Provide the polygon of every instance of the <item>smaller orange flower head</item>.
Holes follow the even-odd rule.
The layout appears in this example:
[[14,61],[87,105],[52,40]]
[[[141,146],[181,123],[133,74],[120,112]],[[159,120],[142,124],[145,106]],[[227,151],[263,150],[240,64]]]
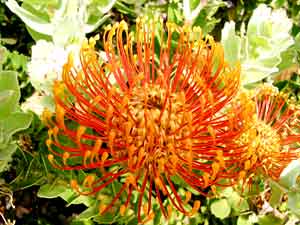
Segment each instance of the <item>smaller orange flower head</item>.
[[[138,203],[138,217],[139,221],[153,218],[152,203],[155,197],[163,213],[167,218],[173,208],[187,215],[191,215],[199,209],[200,201],[190,202],[191,194],[187,189],[184,194],[178,192],[178,180],[185,184],[184,189],[189,186],[200,192],[209,185],[216,184],[228,175],[225,171],[241,154],[238,148],[234,151],[233,140],[240,135],[243,118],[243,109],[237,104],[230,104],[239,87],[239,66],[231,68],[225,63],[221,46],[210,37],[202,38],[200,28],[182,27],[156,20],[137,19],[135,35],[129,32],[127,25],[124,21],[107,28],[102,38],[107,60],[101,60],[98,53],[94,50],[95,40],[86,41],[81,50],[81,70],[73,67],[72,56],[64,67],[62,81],[57,81],[54,88],[56,111],[56,119],[48,121],[50,129],[47,144],[52,154],[48,157],[55,167],[65,170],[93,169],[101,176],[98,180],[89,175],[84,182],[85,189],[72,180],[72,186],[85,195],[99,192],[113,182],[124,180],[122,187],[109,205],[101,205],[99,210],[103,213],[110,210],[123,193],[127,193],[127,200],[119,209],[123,215],[130,203],[131,196],[136,190],[139,194]],[[62,137],[70,139],[73,144],[67,145],[62,142]],[[164,198],[169,200],[169,206],[163,203]],[[189,211],[187,202],[194,203]]]
[[248,175],[243,177],[248,179],[248,183],[252,178],[260,170],[264,175],[276,180],[277,180],[285,167],[293,160],[299,158],[300,154],[300,131],[299,110],[293,104],[289,102],[287,96],[279,92],[275,87],[268,85],[264,85],[255,91],[254,101],[256,105],[256,114],[249,129],[241,136],[238,142],[247,147],[247,151],[243,156],[241,168],[242,169],[241,174]]

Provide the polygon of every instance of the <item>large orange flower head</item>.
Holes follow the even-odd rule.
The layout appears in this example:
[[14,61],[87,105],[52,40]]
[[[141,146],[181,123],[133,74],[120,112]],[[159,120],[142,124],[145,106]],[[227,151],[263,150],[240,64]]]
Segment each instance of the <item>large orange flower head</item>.
[[[47,121],[50,128],[47,144],[51,152],[49,159],[55,167],[66,170],[93,169],[98,176],[88,175],[82,185],[73,180],[71,185],[83,194],[96,194],[113,182],[118,181],[124,182],[122,187],[109,204],[100,204],[100,211],[104,213],[112,208],[121,195],[127,193],[127,200],[120,208],[121,215],[125,213],[134,191],[138,193],[138,217],[139,221],[153,218],[152,204],[155,198],[166,218],[173,208],[187,215],[191,215],[199,209],[200,201],[191,202],[191,193],[184,188],[188,186],[200,192],[208,186],[217,184],[224,178],[231,178],[226,170],[241,156],[241,151],[235,148],[232,140],[239,136],[243,122],[244,109],[238,104],[231,103],[239,87],[239,65],[231,69],[224,61],[223,50],[219,43],[215,43],[211,37],[203,38],[200,28],[181,27],[171,23],[164,23],[160,20],[147,20],[139,18],[136,23],[136,34],[130,33],[127,24],[123,21],[107,28],[103,36],[103,44],[107,60],[102,60],[94,49],[96,39],[91,39],[83,44],[80,57],[82,69],[74,68],[71,55],[63,71],[63,80],[55,83],[54,92],[56,108],[56,119]],[[186,184],[183,188],[186,194],[179,193],[175,178]],[[67,146],[61,140],[67,138],[73,143]],[[166,198],[170,204],[164,204]],[[192,203],[193,207],[188,207],[188,203]]]
[[242,158],[241,172],[241,178],[249,182],[253,177],[255,175],[260,173],[277,181],[282,171],[291,161],[300,157],[300,123],[299,119],[300,113],[299,109],[288,99],[286,94],[280,92],[273,86],[266,84],[256,89],[253,99],[256,105],[256,115],[251,123],[248,130],[242,134],[238,141],[242,145],[248,147]]

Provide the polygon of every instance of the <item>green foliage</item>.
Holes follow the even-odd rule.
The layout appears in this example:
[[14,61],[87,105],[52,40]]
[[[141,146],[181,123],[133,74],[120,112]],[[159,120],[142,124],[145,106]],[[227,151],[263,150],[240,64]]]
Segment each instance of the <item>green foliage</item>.
[[23,54],[21,54],[16,51],[10,51],[6,48],[0,44],[0,71],[2,70],[7,71],[9,70],[18,72],[18,79],[21,92],[20,101],[23,102],[26,98],[32,94],[33,90],[33,89],[29,81],[27,73],[27,64],[29,60],[29,57]]
[[300,60],[299,61],[300,51],[300,33],[298,33],[296,37],[293,39],[295,39],[295,43],[285,51],[281,54],[281,58],[283,59],[279,65],[278,64],[279,71],[282,71],[298,64],[299,64]]
[[194,26],[200,26],[203,31],[204,34],[208,34],[212,32],[215,28],[221,21],[221,18],[216,18],[215,15],[220,8],[224,8],[226,11],[226,7],[229,5],[225,2],[227,1],[217,0],[209,0],[211,1],[207,1],[207,3],[200,12],[199,14],[194,21]]
[[293,20],[294,25],[293,28],[292,32],[294,36],[300,31],[300,1],[298,0],[273,0],[270,5],[275,8],[284,8],[287,10],[288,14]]
[[14,158],[14,163],[11,168],[17,173],[16,177],[10,181],[10,186],[15,190],[20,190],[32,187],[36,185],[40,186],[47,183],[47,181],[52,181],[59,174],[50,173],[54,171],[53,170],[47,159],[47,149],[45,143],[47,136],[47,132],[44,126],[41,122],[37,115],[33,114],[32,122],[30,127],[23,132],[19,142],[22,151],[17,151]]
[[282,197],[284,193],[283,193],[282,189],[278,183],[274,181],[270,181],[271,195],[269,202],[272,207],[277,207],[281,202]]
[[227,6],[226,2],[221,0],[217,0],[199,1],[184,0],[183,2],[174,0],[168,4],[168,9],[167,13],[168,17],[168,20],[174,22],[178,24],[188,23],[194,26],[200,26],[204,34],[210,33],[221,20],[214,17],[214,16],[219,9]]
[[115,6],[116,9],[122,14],[129,15],[127,16],[132,16],[136,17],[137,15],[135,11],[135,8],[139,7],[138,6],[134,4],[138,4],[140,2],[122,1],[116,1]]
[[290,189],[291,190],[297,190],[299,187],[300,189],[300,184],[298,178],[300,175],[300,161],[298,160],[294,160],[289,164],[281,174],[280,180],[280,184],[286,188]]
[[[289,33],[292,26],[292,21],[288,18],[286,14],[282,9],[271,11],[271,9],[265,5],[261,5],[256,9],[254,10],[253,14],[248,23],[246,32],[245,33],[242,27],[240,36],[236,35],[235,30],[235,24],[233,21],[225,23],[225,25],[222,31],[222,43],[224,47],[225,57],[232,65],[240,61],[242,68],[242,82],[244,85],[262,80],[264,78],[279,71],[278,67],[280,63],[286,63],[287,58],[280,55],[287,50],[295,42]],[[275,49],[274,46],[278,46]]]
[[51,183],[53,184],[45,184],[41,186],[38,192],[38,196],[42,198],[55,198],[60,197],[65,200],[68,204],[68,205],[75,204],[83,204],[87,206],[88,207],[95,205],[96,200],[91,196],[78,195],[78,193],[70,188],[68,184],[62,180],[53,180],[55,181]]
[[62,45],[81,39],[88,33],[92,32],[108,18],[106,14],[114,4],[116,0],[108,1],[95,1],[97,0],[81,2],[83,1],[72,1],[68,0],[58,1],[54,0],[44,1],[26,0],[21,7],[15,0],[8,0],[6,3],[7,7],[14,13],[19,16],[22,20],[30,29],[31,34],[34,39],[37,40],[41,39],[52,40],[56,43]]
[[[217,198],[210,200],[209,207],[211,214],[217,218],[221,220],[232,218],[234,218],[241,215],[245,213],[249,213],[250,207],[248,203],[246,198],[241,196],[239,192],[235,191],[232,187],[229,187],[222,190],[218,190],[218,198]],[[239,219],[236,220],[240,220],[241,225],[242,224],[244,220],[248,220],[248,217],[244,217]]]
[[246,216],[241,216],[243,215],[239,216],[237,221],[237,225],[252,225],[251,221],[248,220],[250,219]]
[[225,199],[216,199],[211,203],[210,207],[212,214],[216,216],[218,218],[222,219],[226,218],[230,215],[231,209],[231,208],[227,200]]
[[300,193],[298,192],[297,192],[292,191],[288,192],[288,202],[287,206],[296,216],[300,218]]
[[17,79],[17,73],[10,71],[1,71],[0,74],[0,173],[7,168],[8,164],[11,160],[12,155],[17,148],[17,144],[13,140],[13,135],[19,131],[23,130],[29,127],[32,119],[32,114],[23,113],[18,110],[18,102],[20,98],[20,92]]
[[300,185],[299,181],[300,175],[300,161],[298,160],[294,160],[288,165],[282,173],[280,179],[279,183],[282,191],[287,192],[288,196],[288,200],[287,207],[296,215],[300,218]]
[[1,65],[3,70],[10,70],[17,71],[21,73],[25,73],[27,68],[26,69],[26,65],[28,61],[28,57],[22,54],[20,54],[16,51],[10,52],[4,47],[0,45],[1,49],[1,58],[0,65]]
[[291,99],[293,99],[297,101],[295,102],[299,102],[300,98],[300,78],[299,71],[297,72],[295,72],[295,67],[292,67],[291,70],[287,70],[287,76],[285,75],[283,75],[282,79],[274,81],[274,86],[275,86],[282,92],[286,93],[289,97]]
[[265,215],[258,218],[260,219],[258,221],[259,225],[281,225],[284,221],[281,219],[272,215]]
[[17,51],[18,53],[29,54],[29,49],[32,44],[33,41],[27,31],[25,25],[15,14],[11,13],[4,3],[4,0],[1,0],[0,7],[0,41],[0,45],[4,45],[9,51],[14,52],[12,51]]

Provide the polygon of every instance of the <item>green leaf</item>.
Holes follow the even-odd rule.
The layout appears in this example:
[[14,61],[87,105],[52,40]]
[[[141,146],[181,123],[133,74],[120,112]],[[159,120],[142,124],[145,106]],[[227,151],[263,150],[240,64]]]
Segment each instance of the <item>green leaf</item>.
[[221,42],[224,48],[225,59],[232,65],[233,65],[240,59],[241,47],[241,38],[235,34],[235,24],[232,20],[231,22],[226,22],[224,27],[222,31],[222,38]]
[[[60,0],[42,0],[44,1],[36,0],[22,0],[22,7],[27,10],[31,12],[44,20],[49,22],[50,20],[49,16],[52,14],[53,14],[53,10],[57,9],[62,5],[62,1]],[[64,1],[66,0],[62,0]]]
[[113,215],[114,214],[108,213],[103,214],[105,215],[100,215],[99,217],[99,212],[98,210],[97,216],[94,217],[93,220],[94,221],[101,224],[109,224],[116,223],[119,219],[120,221],[120,218],[117,213]]
[[156,212],[155,215],[153,222],[154,225],[158,225],[161,224],[162,213],[161,210],[158,210],[157,214]]
[[222,31],[222,36],[221,43],[224,45],[225,59],[232,63],[232,61],[240,61],[242,69],[241,72],[242,84],[246,85],[260,81],[265,78],[278,72],[287,66],[292,65],[293,61],[295,61],[295,50],[291,53],[288,52],[284,53],[287,49],[291,47],[294,43],[293,37],[289,33],[292,27],[292,22],[288,17],[286,13],[283,9],[273,10],[265,4],[260,4],[254,11],[248,23],[247,29],[246,30],[243,24],[241,27],[240,36],[236,36],[234,29],[234,22],[226,23]]
[[234,192],[233,188],[231,187],[227,187],[229,188],[221,189],[220,192],[221,196],[223,196],[227,198],[230,198]]
[[101,13],[102,14],[108,13],[114,5],[115,4],[117,0],[92,0],[89,6],[90,7],[96,7]]
[[110,16],[111,15],[102,15],[101,17],[96,20],[93,24],[86,24],[84,27],[84,32],[87,33],[93,32],[95,30],[107,20]]
[[300,218],[300,193],[298,192],[288,192],[288,200],[287,207],[296,215]]
[[26,68],[26,65],[28,61],[28,57],[22,54],[20,54],[16,51],[12,51],[14,52],[9,53],[8,58],[9,56],[11,67],[11,68],[13,71],[17,71],[17,70]]
[[286,0],[273,0],[270,5],[275,8],[279,8],[283,7],[286,2]]
[[14,133],[26,129],[30,126],[32,119],[32,114],[29,113],[15,112],[11,114],[4,120],[0,121],[0,127],[3,128],[3,129],[9,139]]
[[9,143],[11,144],[6,145],[6,147],[0,149],[0,173],[8,168],[8,164],[12,159],[12,155],[15,151],[17,147],[17,145],[13,143]]
[[52,1],[43,1],[27,0],[20,6],[16,0],[7,0],[6,3],[7,7],[21,19],[29,28],[29,32],[35,40],[44,39],[48,40],[51,39],[57,44],[68,45],[72,42],[75,42],[82,39],[85,35],[85,33],[90,33],[100,26],[109,16],[109,14],[105,14],[113,7],[117,0],[111,0],[107,1],[99,0],[82,1],[76,0]]
[[[0,44],[0,72],[3,68],[2,67],[2,66],[5,62],[7,60],[7,56],[8,52],[5,47],[4,47]],[[4,40],[0,38],[0,43],[3,41]]]
[[41,186],[37,194],[39,196],[37,197],[46,198],[55,198],[60,197],[66,201],[68,202],[75,194],[68,186],[69,185],[53,184],[46,184],[42,186]]
[[[33,155],[26,154],[21,151],[18,151],[23,154],[24,159],[26,157],[25,161],[19,161],[17,165],[16,164],[17,173],[17,177],[9,184],[16,190],[25,189],[34,186],[40,186],[46,183],[49,178],[42,164],[43,158],[43,156],[39,157],[40,156],[36,154],[34,158]],[[29,164],[28,162],[27,160],[29,160]]]
[[280,70],[281,71],[285,69],[287,69],[293,66],[298,64],[297,56],[298,57],[300,50],[300,33],[298,33],[298,34],[295,38],[295,43],[285,51],[283,53],[282,51],[281,57],[282,61],[281,62],[278,66],[278,67]]
[[10,143],[8,144],[3,148],[1,149],[0,154],[0,160],[3,161],[9,161],[11,159],[11,155],[13,154],[17,147],[18,146],[14,143]]
[[69,201],[67,206],[69,206],[73,204],[83,204],[87,206],[88,207],[90,207],[94,205],[96,201],[94,197],[82,195],[78,195],[80,196],[74,198],[73,200]]
[[[125,225],[134,225],[138,224],[138,220],[137,217],[132,218],[129,222],[128,220],[128,223]],[[162,223],[158,223],[160,222],[159,220],[158,222],[157,224],[155,220],[156,216],[155,216],[153,224],[155,225],[159,225]]]
[[249,206],[247,200],[241,197],[237,192],[233,192],[233,194],[227,199],[232,209],[238,214],[245,211],[249,210]]
[[0,92],[0,120],[3,120],[7,118],[15,109],[18,102],[18,98],[16,92],[12,90],[5,90]]
[[247,200],[239,195],[239,193],[235,191],[234,190],[231,186],[220,191],[220,194],[221,196],[226,198],[233,212],[234,212],[238,215],[242,212],[249,210],[249,206]]
[[288,87],[289,83],[290,82],[286,80],[282,80],[280,81],[279,81],[274,84],[278,89],[279,91],[283,91],[284,89]]
[[193,26],[200,26],[204,34],[209,34],[221,20],[220,18],[214,17],[215,13],[217,12],[219,8],[228,6],[226,5],[228,4],[224,1],[220,0],[216,0],[212,1],[206,1],[208,2],[204,3],[205,1],[201,2],[205,4],[205,5],[202,9],[202,6],[200,12],[197,16],[194,21]]
[[[28,128],[32,120],[32,116],[33,115],[19,112],[13,112],[16,110],[20,96],[20,92],[17,77],[17,73],[12,71],[1,71],[0,74],[0,162],[0,172],[7,168],[8,163],[11,159],[12,154],[16,151],[17,145],[11,140],[14,133],[24,129]],[[16,68],[17,67],[22,64],[22,57],[17,57],[20,55],[16,54],[14,55],[21,61],[16,64]]]
[[225,199],[216,199],[218,200],[214,200],[211,204],[210,207],[212,214],[216,216],[218,218],[222,219],[226,218],[230,215],[231,209],[231,208],[227,200]]
[[15,14],[20,17],[25,24],[34,30],[47,35],[51,35],[53,34],[54,26],[40,17],[35,15],[27,10],[18,5],[18,3],[14,0],[8,0],[6,3],[7,7]]
[[[17,39],[15,38],[0,38],[0,42],[4,44],[11,45],[15,45],[17,43]],[[0,63],[1,65],[1,61],[0,59]]]
[[116,2],[116,0],[92,0],[88,6],[87,9],[87,13],[89,16],[88,20],[84,27],[84,31],[85,33],[89,33],[93,31],[106,21],[107,19],[110,15],[105,13],[108,13],[115,4]]
[[271,188],[271,196],[269,201],[270,205],[274,208],[281,202],[281,199],[284,193],[280,187],[276,182],[277,181],[270,181],[269,184]]
[[12,90],[16,92],[17,98],[18,100],[20,97],[20,93],[19,86],[17,78],[18,75],[17,72],[13,71],[1,71],[0,74],[0,91],[8,90]]
[[274,216],[275,215],[269,214],[267,215],[266,215],[259,217],[259,222],[258,220],[259,225],[281,225],[283,224],[283,220],[279,218]]
[[192,25],[201,27],[201,29],[204,35],[209,34],[221,20],[213,17],[212,18],[208,18],[207,12],[208,11],[204,8],[200,13],[195,20],[194,24]]
[[49,35],[45,35],[47,34],[40,33],[34,30],[28,26],[26,26],[27,29],[32,38],[37,42],[39,40],[45,40],[50,42],[51,40],[52,42],[52,37]]
[[239,216],[237,221],[237,225],[252,225],[251,220],[250,222],[247,216]]
[[75,218],[75,220],[89,220],[99,215],[99,210],[97,206],[95,205],[91,207],[90,207],[84,211]]
[[39,196],[37,197],[46,198],[54,198],[58,197],[61,193],[65,192],[66,188],[65,186],[58,185],[54,185],[46,184],[42,186],[41,186],[37,194]]
[[283,186],[288,189],[299,187],[297,180],[300,175],[300,160],[293,160],[283,171],[280,176],[279,183]]
[[69,224],[71,225],[94,225],[94,222],[91,220],[84,220],[78,221],[80,220],[75,221],[73,219],[71,223]]
[[265,67],[258,62],[252,61],[245,61],[242,66],[243,67],[242,72],[242,83],[245,85],[260,81],[261,80],[266,77],[266,74],[271,74],[279,71],[277,67],[268,68],[270,67]]
[[118,11],[124,14],[128,14],[132,16],[136,16],[136,12],[130,7],[129,7],[121,2],[122,1],[116,1],[115,5],[114,6]]
[[177,24],[181,23],[183,20],[183,16],[181,10],[179,9],[178,2],[174,1],[170,1],[170,3],[168,5],[168,12],[167,10],[168,16],[168,21],[173,22]]

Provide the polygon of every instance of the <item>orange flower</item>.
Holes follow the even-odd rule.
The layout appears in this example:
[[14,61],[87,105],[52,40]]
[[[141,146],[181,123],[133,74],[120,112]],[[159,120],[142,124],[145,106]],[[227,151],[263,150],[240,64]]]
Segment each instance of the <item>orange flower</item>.
[[256,114],[249,129],[242,135],[238,142],[247,147],[246,153],[243,156],[240,175],[241,173],[243,179],[247,181],[246,183],[251,182],[254,175],[261,173],[266,176],[268,176],[275,180],[277,180],[285,167],[293,160],[299,158],[300,154],[300,147],[299,143],[300,139],[300,131],[299,110],[291,103],[290,103],[285,95],[272,86],[268,85],[264,85],[257,90],[254,96],[254,101],[256,104]]
[[[171,213],[172,207],[187,215],[192,215],[200,208],[199,200],[194,201],[192,209],[188,210],[187,204],[191,199],[191,193],[185,189],[185,196],[178,192],[178,186],[174,181],[179,179],[189,186],[200,192],[205,188],[231,176],[226,172],[234,162],[240,158],[241,151],[232,141],[240,135],[243,124],[243,108],[238,104],[230,104],[239,87],[239,66],[231,69],[224,61],[223,48],[210,37],[203,39],[199,28],[180,27],[170,23],[164,24],[155,20],[147,22],[143,19],[137,19],[136,35],[129,33],[127,25],[124,21],[107,28],[102,38],[107,60],[102,62],[94,49],[95,39],[91,39],[83,45],[81,52],[82,70],[74,69],[71,56],[64,68],[63,80],[56,82],[54,89],[56,109],[56,119],[47,121],[50,128],[47,144],[51,153],[49,159],[55,167],[65,170],[96,169],[95,173],[101,174],[101,178],[97,179],[90,174],[86,177],[81,187],[74,180],[71,185],[83,194],[94,194],[121,178],[125,180],[120,190],[109,205],[100,205],[101,214],[110,210],[123,193],[127,191],[127,200],[120,208],[121,215],[125,213],[134,190],[139,193],[138,206],[138,221],[153,219],[154,214],[152,208],[153,196],[155,196],[166,218]],[[61,142],[63,136],[72,140],[72,145],[65,145]],[[162,200],[167,198],[171,204],[166,206]]]

